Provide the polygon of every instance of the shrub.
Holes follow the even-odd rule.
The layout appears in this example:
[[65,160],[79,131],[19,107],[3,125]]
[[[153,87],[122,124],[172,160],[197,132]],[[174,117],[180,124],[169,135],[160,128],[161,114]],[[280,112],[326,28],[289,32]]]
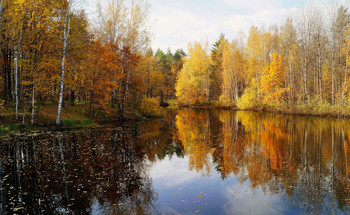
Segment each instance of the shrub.
[[8,129],[6,127],[2,126],[0,126],[0,134],[4,134],[8,132]]
[[171,99],[166,101],[169,105],[170,106],[177,106],[178,105],[178,101],[175,99]]
[[65,119],[62,121],[62,125],[67,127],[71,127],[75,125],[75,123],[73,119]]
[[257,91],[257,84],[255,80],[254,79],[251,81],[251,85],[245,89],[244,94],[238,99],[237,106],[241,109],[242,109],[261,108],[261,104]]
[[314,115],[321,114],[319,115],[326,114],[337,114],[338,110],[342,110],[343,109],[339,107],[339,104],[332,105],[331,102],[324,99],[322,99],[318,97],[313,97],[315,98],[308,98],[308,99],[304,101],[300,99],[297,101],[296,106],[295,108],[297,113],[316,114]]
[[218,102],[216,103],[218,106],[225,107],[235,107],[236,105],[234,101],[230,98],[226,97],[228,96],[222,95],[221,95]]
[[87,120],[84,120],[80,121],[80,124],[85,125],[90,125],[95,123],[90,119]]
[[11,124],[8,126],[8,130],[14,131],[12,130],[18,130],[19,128],[20,127],[16,124]]
[[157,117],[161,115],[161,111],[160,102],[155,98],[148,98],[144,96],[142,101],[141,103],[140,110],[141,114],[147,117]]

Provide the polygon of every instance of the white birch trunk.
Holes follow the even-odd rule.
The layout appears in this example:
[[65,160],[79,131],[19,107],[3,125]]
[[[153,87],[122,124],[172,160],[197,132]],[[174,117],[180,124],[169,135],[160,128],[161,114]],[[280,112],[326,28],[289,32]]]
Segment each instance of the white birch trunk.
[[34,120],[35,106],[35,79],[33,84],[32,99],[32,113],[31,122],[32,126],[34,124]]
[[3,4],[3,0],[1,0],[0,5],[0,26],[1,28],[1,24],[2,12]]
[[26,107],[24,103],[23,111],[24,109],[23,116],[22,123],[25,124],[25,119],[26,111]]
[[18,53],[16,53],[15,62],[15,97],[16,101],[15,112],[16,122],[18,119],[18,55],[17,57]]
[[60,126],[61,122],[61,114],[63,98],[64,84],[65,67],[65,63],[66,51],[67,44],[70,28],[70,9],[68,5],[65,23],[64,32],[64,40],[62,56],[62,66],[61,64],[62,70],[61,74],[60,87],[59,100],[57,116],[56,123],[57,126]]
[[18,63],[19,49],[21,44],[22,36],[23,23],[22,21],[21,30],[19,41],[18,44],[16,48],[15,59],[15,97],[16,101],[15,112],[16,122],[18,119],[18,107],[19,103],[18,94]]

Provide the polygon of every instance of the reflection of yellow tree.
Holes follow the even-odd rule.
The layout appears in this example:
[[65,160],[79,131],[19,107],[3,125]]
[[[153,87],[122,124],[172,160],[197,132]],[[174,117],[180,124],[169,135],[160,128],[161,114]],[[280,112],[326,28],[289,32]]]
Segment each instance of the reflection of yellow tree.
[[[341,173],[340,180],[340,181],[342,185],[344,188],[344,199],[346,199],[346,203],[350,203],[350,182],[349,184],[350,178],[350,160],[349,162],[350,156],[350,131],[348,127],[348,124],[346,124],[342,129],[341,136],[342,134],[343,140],[342,146],[343,148],[343,168],[339,169],[341,170],[340,175]],[[346,128],[348,129],[344,129],[344,127]]]
[[274,120],[268,118],[262,121],[263,130],[261,130],[260,137],[261,144],[263,148],[263,151],[266,157],[270,159],[272,164],[271,165],[274,170],[277,170],[281,168],[286,159],[288,139],[290,138],[288,133],[286,132],[281,117]]
[[155,162],[157,158],[162,160],[167,156],[173,156],[175,152],[178,155],[182,155],[181,144],[179,144],[175,134],[174,135],[175,129],[175,113],[170,112],[166,114],[161,118],[159,118],[148,121],[143,122],[139,124],[139,128],[138,137],[146,147],[145,148],[147,157],[150,162]]
[[244,170],[246,150],[245,145],[246,147],[246,142],[244,136],[240,135],[240,133],[242,130],[238,123],[237,113],[223,110],[219,112],[219,119],[223,124],[220,133],[222,148],[216,155],[218,159],[222,176],[224,178],[228,177],[232,173],[239,175],[243,174]]
[[[243,182],[249,179],[251,189],[261,188],[264,192],[283,193],[289,197],[292,205],[301,206],[307,202],[306,212],[314,211],[318,213],[327,212],[338,203],[338,208],[342,210],[350,197],[350,165],[349,161],[350,151],[350,124],[348,120],[325,119],[279,115],[268,113],[236,112],[221,110],[214,113],[206,111],[180,110],[177,115],[176,124],[179,138],[182,142],[185,152],[190,157],[190,169],[209,171],[210,164],[208,160],[209,154],[213,159],[214,165],[224,179],[233,174]],[[218,118],[221,123],[215,124]],[[325,192],[325,188],[333,190]]]
[[204,170],[209,174],[210,168],[208,157],[211,150],[210,143],[210,124],[209,119],[208,112],[203,111],[199,112],[192,110],[179,110],[176,119],[176,126],[178,130],[179,139],[183,144],[185,155],[186,153],[189,157],[190,162],[189,166],[191,170],[195,168],[197,171]]

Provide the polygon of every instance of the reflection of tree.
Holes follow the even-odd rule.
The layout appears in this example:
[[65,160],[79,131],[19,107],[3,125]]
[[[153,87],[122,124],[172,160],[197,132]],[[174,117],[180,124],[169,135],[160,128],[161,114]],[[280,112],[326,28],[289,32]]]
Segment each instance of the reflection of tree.
[[68,134],[49,135],[20,140],[15,144],[6,144],[1,146],[2,166],[1,176],[5,177],[3,181],[4,193],[4,213],[38,214],[47,212],[60,214],[62,213],[87,214],[91,213],[91,205],[98,205],[108,214],[142,214],[155,212],[154,204],[156,197],[152,187],[152,182],[145,171],[145,151],[144,146],[133,134],[133,128],[101,131],[76,132]]
[[241,162],[245,159],[246,151],[245,149],[246,141],[243,135],[241,135],[243,131],[237,119],[237,115],[229,111],[219,111],[219,118],[222,123],[221,133],[220,137],[221,137],[220,141],[222,146],[220,149],[218,146],[215,156],[218,160],[220,166],[222,177],[225,178],[231,173],[238,175],[244,175],[244,162]]
[[[233,174],[244,181],[248,178],[252,189],[260,187],[266,192],[283,193],[289,202],[308,213],[335,213],[339,210],[346,210],[348,206],[350,191],[349,175],[350,129],[348,120],[286,116],[267,113],[237,112],[221,110],[213,114],[207,111],[179,110],[176,123],[179,138],[182,142],[185,152],[190,158],[190,167],[195,167],[197,171],[201,170],[209,174],[211,165],[209,157],[213,158],[214,165],[224,179]],[[212,124],[217,120],[212,118],[218,118],[221,123]],[[216,135],[220,138],[212,138]]]
[[210,145],[211,144],[210,137],[210,132],[209,111],[202,111],[198,112],[193,110],[188,109],[179,111],[176,117],[176,126],[178,130],[179,138],[183,145],[185,154],[189,156],[190,163],[189,166],[190,170],[195,169],[198,171],[205,169],[206,172],[209,172],[210,165],[208,157],[211,148]]
[[91,205],[97,205],[108,214],[135,214],[156,213],[154,201],[157,197],[152,188],[152,181],[147,175],[147,160],[152,162],[176,155],[180,157],[188,155],[190,168],[208,175],[213,168],[220,173],[224,180],[234,175],[243,183],[248,181],[252,189],[260,188],[265,192],[282,194],[287,201],[307,213],[328,214],[347,210],[350,197],[350,165],[349,161],[350,145],[350,125],[349,120],[287,116],[266,113],[236,112],[224,110],[216,111],[202,111],[185,109],[170,113],[163,118],[115,129],[96,130],[70,133],[48,134],[16,140],[17,144],[2,144],[0,148],[0,193],[0,202],[4,213],[30,213],[39,214],[44,212],[86,214],[91,213]]
[[182,146],[177,139],[176,134],[174,134],[175,128],[175,112],[169,112],[162,118],[144,122],[140,124],[139,129],[137,133],[138,137],[147,147],[145,147],[146,152],[148,159],[152,162],[156,160],[156,158],[163,160],[167,155],[171,158],[174,154],[179,157],[183,157],[183,153]]

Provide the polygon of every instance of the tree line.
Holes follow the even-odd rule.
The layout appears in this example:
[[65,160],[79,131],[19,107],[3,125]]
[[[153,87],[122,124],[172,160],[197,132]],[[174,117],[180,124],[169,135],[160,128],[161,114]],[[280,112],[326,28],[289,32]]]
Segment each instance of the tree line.
[[35,115],[41,104],[57,104],[57,125],[61,124],[61,113],[65,106],[80,104],[88,107],[88,114],[93,118],[98,110],[114,111],[121,117],[125,117],[127,112],[138,111],[151,115],[158,103],[151,99],[158,96],[160,101],[176,98],[180,104],[189,106],[207,104],[217,102],[220,106],[237,107],[241,109],[267,109],[281,111],[305,112],[322,114],[327,113],[345,114],[350,112],[349,83],[348,71],[349,67],[350,36],[349,25],[350,15],[347,7],[331,5],[324,7],[312,5],[299,10],[298,14],[287,19],[282,26],[273,25],[268,28],[252,26],[247,37],[241,36],[230,41],[222,34],[210,49],[208,43],[194,43],[189,45],[187,53],[180,49],[172,53],[170,49],[153,51],[150,47],[151,35],[148,23],[149,5],[145,0],[110,0],[97,6],[97,19],[93,22],[89,21],[80,0],[27,0],[0,0],[0,38],[1,60],[0,91],[1,101],[7,109],[13,109],[13,118],[18,121],[35,123]]
[[348,8],[343,6],[329,5],[325,7],[310,5],[301,9],[295,16],[287,18],[283,26],[273,25],[268,28],[252,26],[247,37],[241,36],[230,41],[222,33],[209,51],[208,43],[198,43],[190,44],[188,48],[188,55],[184,60],[183,68],[179,74],[176,86],[176,94],[180,103],[184,105],[190,105],[207,104],[217,100],[221,106],[237,106],[242,109],[267,109],[281,111],[307,112],[320,114],[327,113],[347,114],[350,110],[349,105],[350,84],[348,72],[349,68],[350,34],[349,27],[350,17]]
[[90,117],[94,116],[96,109],[106,110],[112,108],[123,118],[127,110],[137,108],[142,100],[152,97],[161,96],[165,98],[174,98],[177,72],[182,68],[182,59],[185,55],[184,50],[178,50],[173,54],[169,49],[166,53],[158,49],[155,54],[150,47],[151,32],[148,25],[149,5],[145,0],[111,0],[97,5],[97,19],[93,22],[88,20],[86,12],[82,9],[82,3],[78,0],[0,0],[0,37],[1,59],[0,93],[2,102],[6,108],[13,108],[15,120],[34,123],[36,110],[42,103],[58,104],[56,125],[61,124],[61,113],[65,105],[83,104],[88,106]]

